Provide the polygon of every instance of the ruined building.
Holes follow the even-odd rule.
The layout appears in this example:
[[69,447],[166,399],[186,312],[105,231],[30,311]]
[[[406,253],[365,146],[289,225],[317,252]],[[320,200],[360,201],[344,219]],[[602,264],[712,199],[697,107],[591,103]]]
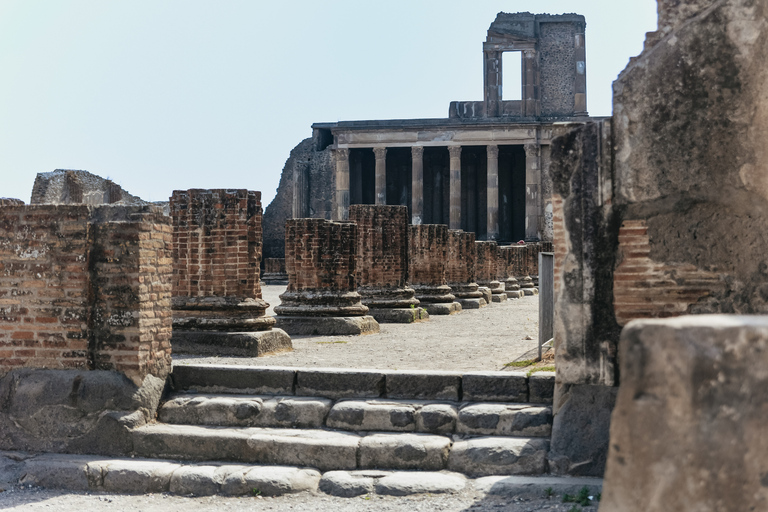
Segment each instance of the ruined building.
[[[441,224],[475,233],[477,239],[505,242],[552,240],[552,183],[549,176],[550,144],[554,122],[586,120],[585,17],[574,14],[555,15],[499,13],[490,27],[483,47],[484,69],[484,100],[451,102],[448,118],[428,119],[352,121],[313,124],[313,136],[295,147],[285,165],[275,200],[267,207],[264,217],[265,258],[284,258],[284,227],[286,219],[310,217],[337,220],[348,220],[349,205],[359,204],[407,205],[411,224]],[[510,97],[513,87],[502,88],[502,64],[508,54],[516,54],[520,61],[521,97]]]

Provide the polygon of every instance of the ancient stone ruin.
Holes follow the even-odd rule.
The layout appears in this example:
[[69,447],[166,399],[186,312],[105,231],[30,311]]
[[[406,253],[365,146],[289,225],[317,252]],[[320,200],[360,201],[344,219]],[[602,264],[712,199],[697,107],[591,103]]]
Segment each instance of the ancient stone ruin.
[[292,219],[286,223],[286,267],[289,278],[288,289],[280,296],[282,303],[275,308],[278,326],[290,334],[365,334],[378,332],[379,326],[376,320],[368,314],[369,308],[361,303],[361,296],[357,290],[357,224],[350,222],[333,222],[320,219]]
[[260,193],[243,189],[231,190],[218,189],[212,190],[193,189],[185,191],[174,191],[169,204],[173,221],[173,305],[174,345],[177,351],[199,353],[220,353],[223,349],[226,353],[256,356],[293,349],[290,339],[284,331],[274,328],[275,319],[264,314],[269,305],[262,298],[259,276],[261,257],[261,210]]
[[488,305],[476,281],[476,272],[475,268],[477,256],[475,245],[474,233],[469,233],[458,230],[448,230],[448,257],[446,267],[446,280],[451,289],[451,293],[456,297],[456,301],[460,303],[463,309],[476,309]]
[[409,238],[410,284],[415,291],[415,296],[430,315],[447,315],[460,312],[462,308],[447,283],[446,271],[449,246],[447,226],[443,225],[422,224],[409,226]]
[[100,205],[104,204],[125,205],[141,205],[150,203],[128,193],[117,184],[112,181],[82,170],[70,170],[58,169],[52,172],[38,173],[34,183],[31,198],[31,204],[75,204]]

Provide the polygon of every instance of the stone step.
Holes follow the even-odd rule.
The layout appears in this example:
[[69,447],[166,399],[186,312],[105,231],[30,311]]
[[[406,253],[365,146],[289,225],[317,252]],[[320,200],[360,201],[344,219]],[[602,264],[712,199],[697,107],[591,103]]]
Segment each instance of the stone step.
[[244,394],[319,397],[334,399],[349,398],[380,398],[422,400],[442,400],[464,402],[510,402],[551,403],[554,391],[554,372],[538,372],[529,376],[524,372],[491,371],[487,372],[463,372],[360,370],[325,368],[257,367],[250,366],[184,364],[173,366],[172,385],[175,390],[186,390],[209,393],[240,393]]
[[316,468],[322,471],[339,470],[372,469],[437,471],[445,469],[474,476],[527,474],[543,474],[547,469],[548,439],[540,438],[492,436],[485,437],[449,436],[420,433],[396,433],[382,432],[358,433],[316,429],[291,429],[244,427],[222,427],[191,425],[151,424],[133,430],[134,453],[140,457],[154,457],[201,461],[224,460],[243,463],[284,465]]
[[349,431],[372,431],[540,437],[550,437],[552,417],[551,407],[543,405],[504,403],[473,403],[370,399],[365,400],[345,399],[335,402],[329,399],[313,397],[191,394],[183,393],[171,396],[158,410],[158,420],[164,423],[179,424],[245,427],[300,428],[326,428]]
[[90,455],[36,454],[13,452],[0,452],[0,483],[7,485],[23,484],[38,487],[79,491],[127,494],[168,493],[186,495],[246,495],[275,496],[306,491],[313,492],[319,491],[336,496],[349,497],[371,494],[402,496],[429,493],[452,493],[473,489],[482,495],[495,495],[537,498],[550,494],[575,494],[585,486],[593,494],[601,493],[602,479],[544,476],[493,476],[471,479],[460,473],[445,471],[436,472],[364,470],[318,472],[313,469],[285,466],[243,465],[219,462],[200,464],[187,464],[169,460],[128,458],[114,458]]

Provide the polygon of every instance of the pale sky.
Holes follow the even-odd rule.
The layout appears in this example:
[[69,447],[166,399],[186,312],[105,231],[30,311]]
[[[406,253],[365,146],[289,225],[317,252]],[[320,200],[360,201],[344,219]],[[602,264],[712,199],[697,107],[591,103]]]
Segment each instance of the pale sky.
[[0,0],[0,197],[16,197],[28,202],[36,173],[62,168],[86,170],[117,182],[130,193],[150,201],[166,200],[174,189],[203,188],[244,188],[262,191],[264,207],[273,199],[282,169],[292,147],[311,134],[311,123],[345,120],[447,117],[450,100],[483,100],[482,43],[497,12],[578,13],[586,16],[587,96],[589,114],[599,116],[611,115],[611,84],[631,57],[641,53],[645,32],[656,30],[655,0],[389,0],[385,2],[364,0]]

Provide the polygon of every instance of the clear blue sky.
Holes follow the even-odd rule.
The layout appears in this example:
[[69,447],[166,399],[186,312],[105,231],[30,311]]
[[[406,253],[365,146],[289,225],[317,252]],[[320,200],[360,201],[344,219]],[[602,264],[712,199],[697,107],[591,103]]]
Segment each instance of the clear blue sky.
[[402,0],[375,1],[255,0],[0,0],[0,197],[18,197],[28,202],[35,174],[61,168],[85,170],[113,179],[131,193],[148,200],[167,200],[173,189],[204,188],[245,188],[262,191],[265,207],[274,196],[280,173],[291,148],[311,134],[311,123],[341,120],[446,117],[450,100],[482,100],[482,43],[497,12],[576,12],[587,16],[587,103],[591,115],[611,115],[611,83],[631,58],[641,52],[645,32],[656,29],[655,0]]

